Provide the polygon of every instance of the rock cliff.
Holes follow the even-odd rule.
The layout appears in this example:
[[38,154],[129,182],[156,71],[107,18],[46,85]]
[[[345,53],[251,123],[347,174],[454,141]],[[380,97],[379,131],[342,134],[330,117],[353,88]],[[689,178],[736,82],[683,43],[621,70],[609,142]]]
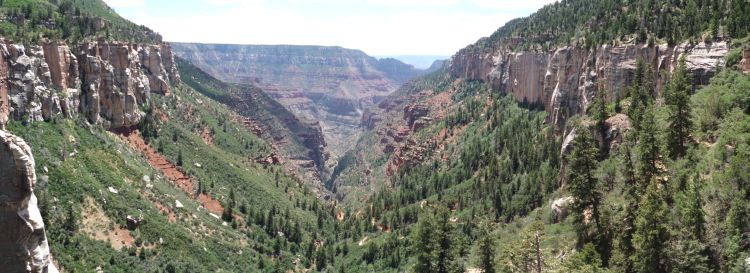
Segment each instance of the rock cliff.
[[740,66],[742,70],[745,74],[750,74],[750,49],[744,49],[742,53],[742,57],[743,57],[740,63]]
[[46,237],[44,223],[37,205],[37,200],[34,194],[34,188],[36,184],[35,163],[29,146],[20,138],[0,129],[0,183],[0,231],[0,243],[3,247],[0,250],[0,266],[3,272],[15,273],[26,272],[52,273],[57,271],[50,257],[50,252]]
[[363,111],[394,91],[402,84],[415,76],[420,75],[424,72],[392,58],[377,59],[369,56],[362,51],[335,47],[309,46],[286,46],[190,44],[174,43],[173,47],[175,54],[189,61],[213,76],[225,82],[256,85],[302,119],[314,122],[319,122],[330,151],[334,159],[353,146],[358,138]]
[[55,114],[70,118],[82,112],[91,123],[100,123],[111,129],[130,127],[139,123],[143,115],[139,108],[148,103],[150,92],[165,94],[169,93],[169,84],[177,84],[180,80],[169,44],[153,45],[143,45],[101,41],[82,45],[75,51],[61,42],[48,42],[28,47],[0,39],[0,120],[7,117],[25,122],[51,119]]
[[694,75],[694,85],[707,84],[709,80],[724,63],[724,58],[729,49],[727,42],[702,42],[694,45],[686,43],[677,46],[659,45],[654,46],[631,44],[614,46],[605,45],[590,49],[568,46],[549,51],[513,51],[510,46],[488,47],[473,45],[461,50],[451,59],[450,72],[452,76],[475,80],[481,80],[489,84],[494,90],[511,94],[520,102],[541,105],[550,113],[549,120],[560,129],[568,118],[584,111],[598,89],[607,90],[607,100],[613,101],[622,97],[633,76],[637,60],[641,59],[654,67],[658,90],[662,91],[669,76],[661,71],[672,72],[682,56],[686,57],[688,70]]

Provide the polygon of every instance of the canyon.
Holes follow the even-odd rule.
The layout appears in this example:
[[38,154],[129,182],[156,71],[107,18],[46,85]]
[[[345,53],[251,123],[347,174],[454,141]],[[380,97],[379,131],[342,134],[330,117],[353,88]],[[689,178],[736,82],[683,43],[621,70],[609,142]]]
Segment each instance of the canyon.
[[191,62],[211,75],[225,82],[256,85],[303,120],[320,124],[327,145],[326,150],[330,155],[330,162],[334,163],[340,156],[354,145],[360,134],[360,122],[363,111],[379,102],[408,80],[425,72],[391,58],[378,59],[368,56],[363,52],[339,47],[270,45],[229,45],[173,43],[174,51],[176,55]]

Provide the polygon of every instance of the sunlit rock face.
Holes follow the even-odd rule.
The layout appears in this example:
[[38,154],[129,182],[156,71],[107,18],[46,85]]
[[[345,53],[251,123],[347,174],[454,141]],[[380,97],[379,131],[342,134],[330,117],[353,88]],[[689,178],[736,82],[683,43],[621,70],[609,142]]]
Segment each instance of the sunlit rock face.
[[695,85],[707,84],[709,80],[724,63],[724,57],[729,51],[727,42],[718,42],[710,43],[702,42],[694,45],[685,43],[677,46],[628,44],[615,46],[605,45],[592,49],[573,47],[562,47],[547,51],[515,51],[506,47],[487,48],[474,45],[461,50],[452,59],[450,71],[453,76],[476,80],[481,80],[491,85],[493,89],[513,95],[518,101],[541,106],[550,113],[549,120],[561,129],[569,117],[583,112],[589,104],[597,90],[605,90],[609,101],[613,101],[622,97],[634,74],[637,60],[642,60],[654,67],[654,76],[657,80],[657,91],[662,92],[670,74],[676,67],[681,57],[685,57],[688,70],[693,76]]
[[110,129],[118,129],[137,125],[144,115],[139,109],[149,103],[149,96],[152,92],[165,95],[169,93],[169,87],[180,82],[171,48],[168,44],[144,45],[102,41],[80,45],[76,50],[61,42],[43,42],[39,45],[19,45],[0,38],[0,115],[0,119],[13,119],[26,122],[49,120],[56,116],[71,118],[81,113],[92,123],[99,123]]
[[46,237],[44,223],[37,205],[37,200],[33,192],[36,184],[35,163],[29,146],[20,138],[0,129],[0,183],[0,232],[0,267],[3,272],[13,273],[30,272],[58,272],[51,262],[50,253]]

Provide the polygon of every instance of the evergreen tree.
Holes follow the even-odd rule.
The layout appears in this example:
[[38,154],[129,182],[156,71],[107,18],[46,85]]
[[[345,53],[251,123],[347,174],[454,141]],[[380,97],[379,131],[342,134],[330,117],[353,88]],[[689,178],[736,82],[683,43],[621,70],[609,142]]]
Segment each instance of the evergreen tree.
[[480,264],[479,266],[483,273],[495,273],[495,241],[492,235],[491,223],[487,220],[482,226],[480,231],[478,245],[479,243],[478,251],[478,255],[480,260]]
[[450,273],[455,261],[452,249],[453,247],[452,236],[454,236],[452,224],[450,222],[450,215],[446,208],[441,207],[437,212],[437,219],[436,236],[438,240],[437,255],[436,254],[437,262],[437,273]]
[[635,229],[635,219],[637,214],[639,203],[639,198],[634,171],[634,166],[632,158],[632,153],[630,148],[633,142],[631,134],[625,135],[625,142],[623,146],[623,156],[625,163],[623,170],[623,176],[625,179],[625,186],[624,190],[625,194],[624,218],[617,230],[619,235],[615,242],[613,257],[611,259],[610,263],[618,272],[633,273],[633,264],[631,258],[635,250],[632,241]]
[[596,93],[595,101],[594,103],[595,111],[594,115],[596,120],[596,124],[597,130],[600,135],[601,139],[605,141],[601,144],[600,158],[606,158],[609,152],[609,148],[606,144],[607,128],[606,121],[609,117],[609,114],[607,110],[606,91],[598,89]]
[[664,222],[668,214],[668,209],[658,182],[654,179],[649,184],[639,208],[638,214],[635,221],[636,229],[633,237],[634,253],[632,257],[634,268],[636,272],[643,272],[656,273],[667,272],[667,262],[666,247],[669,237],[667,227]]
[[712,272],[712,267],[710,263],[708,246],[703,242],[705,235],[705,221],[703,209],[703,203],[700,197],[696,179],[692,180],[688,186],[679,196],[677,201],[679,225],[676,236],[670,247],[671,266],[674,272],[696,273],[703,272]]
[[417,224],[414,236],[414,251],[417,256],[416,258],[417,262],[414,269],[416,273],[431,273],[436,271],[435,256],[436,244],[434,236],[435,225],[429,212],[423,212],[420,216]]
[[580,127],[576,130],[578,134],[572,143],[573,148],[568,169],[567,190],[572,195],[575,200],[571,207],[574,214],[574,222],[578,236],[579,247],[589,241],[588,229],[584,220],[584,213],[587,209],[591,209],[592,215],[592,220],[598,224],[598,219],[599,215],[598,208],[601,201],[601,195],[598,189],[598,181],[594,174],[598,164],[597,160],[598,150],[595,146],[594,141],[588,128]]
[[657,135],[657,131],[654,114],[653,106],[649,105],[643,114],[643,122],[642,127],[639,133],[638,153],[639,165],[639,175],[643,184],[650,182],[653,177],[658,174],[658,169],[657,165],[659,158],[660,150]]
[[639,59],[636,64],[636,69],[634,78],[631,83],[630,90],[631,103],[628,111],[628,115],[636,132],[640,132],[642,126],[641,125],[643,119],[649,105],[653,104],[653,94],[655,90],[655,81],[653,68],[642,60]]
[[692,126],[690,101],[691,85],[691,80],[689,75],[686,70],[685,58],[683,56],[680,61],[666,90],[665,101],[669,109],[667,133],[667,145],[669,157],[675,159],[685,156],[690,141],[690,137]]
[[742,256],[742,252],[747,250],[742,242],[742,236],[748,226],[748,218],[749,220],[746,204],[742,197],[744,197],[744,193],[740,194],[736,194],[726,218],[725,229],[725,255],[727,261],[732,262],[739,260]]

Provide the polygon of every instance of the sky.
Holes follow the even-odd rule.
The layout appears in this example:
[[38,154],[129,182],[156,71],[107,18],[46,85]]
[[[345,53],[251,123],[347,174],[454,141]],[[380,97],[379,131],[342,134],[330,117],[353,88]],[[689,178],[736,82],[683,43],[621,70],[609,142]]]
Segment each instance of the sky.
[[394,55],[437,55],[450,56],[460,49],[492,33],[510,19],[527,16],[543,6],[557,0],[302,0],[103,0],[120,14],[135,23],[145,25],[163,35],[164,40],[174,42],[222,43],[237,44],[278,44],[338,46],[362,50],[371,55],[383,56]]

